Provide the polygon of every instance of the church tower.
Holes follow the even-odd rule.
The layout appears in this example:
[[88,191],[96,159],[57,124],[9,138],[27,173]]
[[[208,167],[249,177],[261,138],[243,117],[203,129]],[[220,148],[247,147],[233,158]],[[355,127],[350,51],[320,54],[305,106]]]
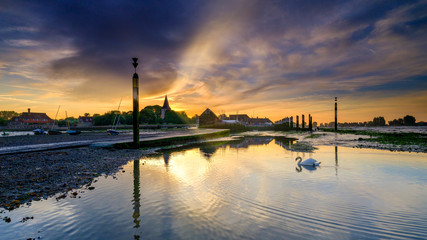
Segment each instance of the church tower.
[[171,109],[168,102],[167,95],[165,95],[165,98],[163,106],[161,109],[161,119],[164,119],[165,117],[166,112],[171,110]]

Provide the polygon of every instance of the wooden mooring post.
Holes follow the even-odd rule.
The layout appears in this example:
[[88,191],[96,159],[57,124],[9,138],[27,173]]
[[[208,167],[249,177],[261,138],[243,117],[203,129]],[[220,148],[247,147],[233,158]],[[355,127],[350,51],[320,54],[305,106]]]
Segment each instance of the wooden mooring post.
[[139,148],[139,77],[137,73],[136,74],[136,69],[138,65],[137,60],[138,62],[138,58],[132,58],[133,62],[134,63],[132,63],[135,69],[135,73],[133,75],[133,143],[135,148]]

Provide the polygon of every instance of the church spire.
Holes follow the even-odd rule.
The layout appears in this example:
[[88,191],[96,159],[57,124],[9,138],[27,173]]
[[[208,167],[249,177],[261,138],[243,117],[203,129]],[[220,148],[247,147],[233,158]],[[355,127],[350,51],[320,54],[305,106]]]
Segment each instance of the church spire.
[[166,93],[164,103],[162,109],[171,110],[171,109],[168,102],[167,95]]

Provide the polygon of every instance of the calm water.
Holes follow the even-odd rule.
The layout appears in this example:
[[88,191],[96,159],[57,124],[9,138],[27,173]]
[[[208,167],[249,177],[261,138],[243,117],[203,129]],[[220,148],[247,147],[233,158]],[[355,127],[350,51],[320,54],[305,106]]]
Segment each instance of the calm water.
[[[96,190],[79,193],[80,198],[68,198],[58,201],[51,199],[34,203],[29,207],[23,207],[0,215],[11,217],[12,223],[0,222],[0,239],[26,238],[57,239],[217,239],[424,239],[427,235],[427,155],[420,153],[400,153],[377,150],[322,146],[313,153],[300,153],[287,150],[289,143],[282,139],[264,138],[249,138],[240,143],[201,147],[166,153],[150,158],[130,162],[114,177],[100,177],[94,185]],[[322,162],[321,167],[315,169],[297,168],[294,160],[298,155],[304,159],[312,157]],[[23,223],[18,221],[27,216],[35,217]]]

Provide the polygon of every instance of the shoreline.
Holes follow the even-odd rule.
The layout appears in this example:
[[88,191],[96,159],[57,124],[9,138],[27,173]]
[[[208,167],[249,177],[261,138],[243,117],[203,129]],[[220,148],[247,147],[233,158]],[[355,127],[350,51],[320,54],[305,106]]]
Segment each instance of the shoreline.
[[46,199],[62,192],[65,197],[70,191],[86,186],[87,189],[95,178],[104,175],[116,174],[120,167],[129,161],[140,158],[146,155],[149,151],[125,149],[95,149],[87,147],[79,148],[66,149],[29,153],[25,153],[3,156],[0,162],[0,207],[10,211],[24,204],[31,204],[31,201]]

